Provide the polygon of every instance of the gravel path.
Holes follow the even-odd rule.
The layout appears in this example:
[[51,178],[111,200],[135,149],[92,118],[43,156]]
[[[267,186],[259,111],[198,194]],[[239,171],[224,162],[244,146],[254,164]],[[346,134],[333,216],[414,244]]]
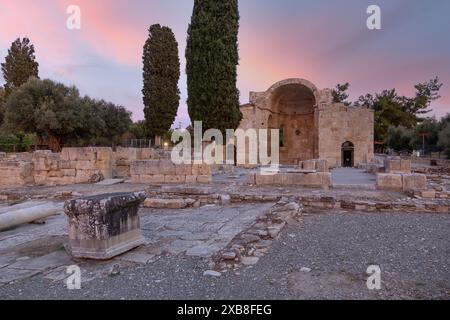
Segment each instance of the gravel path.
[[[203,276],[203,272],[208,269],[208,261],[192,258],[165,256],[148,265],[122,269],[118,276],[108,276],[85,283],[82,290],[72,291],[66,289],[63,282],[51,282],[39,276],[21,282],[0,287],[0,299],[18,298],[23,299],[93,299],[244,299],[358,299],[450,299],[450,215],[412,214],[372,214],[312,214],[303,218],[303,222],[289,226],[282,232],[282,237],[273,244],[268,253],[254,267],[244,267],[236,274],[230,273],[217,278]],[[377,264],[382,270],[382,291],[371,291],[366,288],[367,266]],[[301,271],[302,267],[311,268],[310,272]]]

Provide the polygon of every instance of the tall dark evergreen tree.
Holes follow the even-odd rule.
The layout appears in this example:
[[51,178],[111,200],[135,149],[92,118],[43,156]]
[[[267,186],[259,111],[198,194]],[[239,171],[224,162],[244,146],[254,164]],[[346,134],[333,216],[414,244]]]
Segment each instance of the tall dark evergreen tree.
[[14,89],[27,82],[30,77],[38,78],[38,69],[39,65],[35,58],[35,52],[33,44],[32,45],[27,37],[22,39],[18,38],[12,44],[5,59],[5,62],[1,64],[1,67],[6,84],[5,85],[6,94],[8,94]]
[[149,37],[145,43],[143,55],[143,73],[144,85],[142,90],[147,131],[150,137],[157,137],[162,135],[169,130],[175,119],[179,105],[180,93],[178,86],[178,82],[180,77],[180,64],[178,52],[178,44],[171,29],[167,27],[162,27],[158,24],[149,27]]
[[238,42],[239,19],[238,0],[195,0],[191,23],[189,27],[186,52],[186,67],[188,91],[188,110],[192,121],[203,121],[203,130],[212,128],[219,129],[223,132],[227,129],[234,129],[238,127],[243,115],[239,108],[239,92],[236,86],[237,78],[237,67],[239,63]]

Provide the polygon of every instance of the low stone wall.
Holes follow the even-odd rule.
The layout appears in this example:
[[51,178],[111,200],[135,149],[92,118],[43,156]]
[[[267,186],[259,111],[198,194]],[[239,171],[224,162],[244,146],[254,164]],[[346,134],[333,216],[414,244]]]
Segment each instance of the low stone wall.
[[384,173],[386,174],[379,173],[377,176],[377,188],[380,190],[403,191],[405,192],[417,190],[427,190],[427,179],[425,175],[421,174],[400,174]]
[[179,183],[194,184],[198,183],[203,184],[212,182],[212,170],[210,165],[185,164],[179,165],[175,165],[171,160],[163,159],[158,160],[136,160],[131,162],[131,178],[133,182],[144,183],[153,183],[157,184],[168,183]]
[[265,175],[258,173],[249,173],[247,183],[251,185],[282,185],[291,186],[293,185],[307,187],[321,188],[328,189],[331,185],[331,173],[324,172],[298,173],[293,172],[293,173],[288,172],[286,173],[278,173],[270,175]]
[[48,151],[38,151],[34,153],[32,161],[34,166],[34,171],[33,175],[36,184],[43,185],[47,185],[52,184],[61,185],[94,182],[103,179],[109,179],[113,177],[112,170],[112,148],[91,147],[89,148],[64,148],[60,154],[55,154]]
[[300,169],[307,170],[314,170],[318,172],[329,172],[329,168],[328,161],[324,159],[314,159],[312,160],[300,161],[298,165]]
[[411,160],[404,159],[398,158],[386,158],[384,163],[385,169],[385,173],[411,173]]
[[170,152],[164,150],[149,148],[128,148],[118,147],[113,154],[113,176],[120,178],[131,178],[131,165],[132,161],[139,160],[169,159],[170,159]]
[[112,168],[113,164],[111,148],[105,148],[93,147],[91,148],[64,148],[61,153],[53,153],[50,151],[37,151],[33,153],[26,153],[2,155],[0,159],[0,185],[7,186],[21,186],[30,184],[45,185],[63,185],[81,183],[95,182],[104,179],[108,179],[113,177]]
[[5,157],[0,160],[0,186],[21,186],[34,183],[32,172],[33,172],[32,165],[30,162],[22,161],[20,160],[8,159]]

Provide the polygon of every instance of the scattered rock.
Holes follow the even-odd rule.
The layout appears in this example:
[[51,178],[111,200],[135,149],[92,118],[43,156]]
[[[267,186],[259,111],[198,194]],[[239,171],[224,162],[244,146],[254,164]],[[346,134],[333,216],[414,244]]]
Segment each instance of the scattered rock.
[[208,270],[204,272],[203,275],[204,276],[219,277],[221,276],[221,273],[213,270]]
[[225,260],[234,260],[236,257],[236,253],[231,251],[226,252],[222,253],[221,257]]
[[253,265],[257,264],[260,258],[258,257],[251,257],[245,256],[241,258],[242,265],[243,264],[249,266],[249,265]]
[[104,180],[104,177],[102,173],[101,172],[97,172],[95,173],[89,178],[88,182],[91,183],[98,183]]
[[118,264],[114,264],[111,268],[108,273],[109,276],[113,277],[119,275],[121,273],[120,269],[120,265]]
[[299,270],[302,272],[308,273],[311,272],[311,269],[306,267],[303,267]]

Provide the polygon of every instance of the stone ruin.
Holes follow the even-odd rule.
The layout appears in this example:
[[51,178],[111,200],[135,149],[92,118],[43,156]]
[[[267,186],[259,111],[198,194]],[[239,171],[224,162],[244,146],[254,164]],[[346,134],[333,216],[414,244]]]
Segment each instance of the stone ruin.
[[126,252],[144,243],[144,239],[141,234],[139,217],[138,212],[140,204],[144,201],[147,195],[144,191],[137,193],[110,194],[87,197],[66,201],[64,208],[65,212],[68,218],[69,228],[70,249],[73,257],[106,260]]
[[212,179],[211,167],[207,165],[187,165],[175,166],[170,159],[170,152],[147,148],[143,149],[133,148],[119,148],[114,152],[110,147],[88,147],[86,148],[63,148],[62,153],[53,153],[49,151],[37,151],[33,153],[0,154],[0,186],[15,186],[38,185],[52,186],[99,182],[104,179],[119,178],[131,180],[138,183],[210,183]]
[[259,172],[250,173],[247,178],[247,184],[254,185],[260,186],[265,185],[273,185],[296,186],[318,188],[328,189],[332,184],[331,174],[329,171],[328,161],[323,159],[315,159],[311,160],[299,161],[298,166],[288,167],[281,167],[280,172],[270,174]]

